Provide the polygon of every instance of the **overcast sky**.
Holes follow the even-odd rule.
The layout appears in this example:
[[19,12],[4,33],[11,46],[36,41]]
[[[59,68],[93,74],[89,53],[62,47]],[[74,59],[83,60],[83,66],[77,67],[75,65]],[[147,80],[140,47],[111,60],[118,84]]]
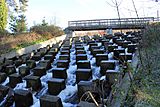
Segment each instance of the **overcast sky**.
[[[26,12],[27,18],[28,26],[32,26],[32,25],[41,23],[43,18],[45,17],[45,18],[49,24],[55,24],[63,28],[67,27],[68,23],[68,21],[75,20],[97,19],[99,19],[117,18],[117,12],[115,6],[114,8],[115,4],[112,1],[112,0],[29,0],[28,5],[28,11]],[[160,1],[159,2],[155,2],[155,0],[133,0],[135,1],[136,9],[137,7],[139,17],[156,17],[157,15],[157,11],[158,9],[160,13]],[[132,2],[132,0],[117,0],[120,3],[117,3],[121,5],[119,6],[120,10],[120,13],[121,17],[125,18],[126,17],[136,17],[136,16]]]

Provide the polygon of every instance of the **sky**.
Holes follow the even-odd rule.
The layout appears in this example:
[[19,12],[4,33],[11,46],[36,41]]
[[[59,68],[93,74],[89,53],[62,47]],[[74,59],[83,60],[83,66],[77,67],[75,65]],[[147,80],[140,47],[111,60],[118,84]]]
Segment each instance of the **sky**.
[[[79,20],[99,19],[105,19],[114,18],[118,18],[117,12],[115,6],[115,4],[111,1],[116,1],[114,0],[29,0],[26,14],[27,18],[28,27],[30,27],[37,24],[40,24],[44,18],[50,24],[54,24],[63,28],[64,28],[68,26],[68,21]],[[156,0],[134,0],[138,13],[139,17],[157,17],[157,10],[158,10],[160,14],[160,0],[157,2],[154,1]],[[119,5],[120,15],[123,18],[137,17],[133,7],[132,0],[117,0]]]

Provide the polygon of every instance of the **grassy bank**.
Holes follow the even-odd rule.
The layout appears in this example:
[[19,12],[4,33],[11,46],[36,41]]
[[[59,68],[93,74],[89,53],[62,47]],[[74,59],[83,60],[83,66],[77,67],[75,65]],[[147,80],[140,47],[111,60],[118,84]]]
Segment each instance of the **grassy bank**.
[[6,32],[0,32],[0,55],[3,54],[4,54],[13,50],[17,50],[28,46],[42,42],[47,40],[64,34],[61,28],[58,27],[53,25],[41,26],[43,25],[36,25],[38,26],[34,26],[31,28],[31,32],[27,33],[20,33],[14,34],[10,34]]
[[137,72],[134,76],[134,80],[131,85],[127,98],[125,104],[125,106],[130,107],[160,107],[160,67],[160,29],[160,25],[151,25],[153,26],[148,26],[147,29],[144,30],[142,37],[141,45],[139,47],[139,53],[140,67],[138,73]]
[[0,54],[3,54],[9,52],[13,50],[15,50],[31,45],[47,40],[53,37],[49,36],[42,36],[38,34],[34,33],[24,33],[22,34],[12,35],[8,35],[0,36]]

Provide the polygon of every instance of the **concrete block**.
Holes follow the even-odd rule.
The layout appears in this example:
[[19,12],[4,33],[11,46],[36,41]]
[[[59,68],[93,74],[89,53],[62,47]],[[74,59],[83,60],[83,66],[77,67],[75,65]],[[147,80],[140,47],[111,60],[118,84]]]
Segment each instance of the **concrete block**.
[[76,74],[76,82],[78,83],[82,80],[83,81],[87,81],[92,78],[92,70],[90,69],[77,69]]
[[0,72],[0,83],[4,82],[6,80],[7,76],[7,74],[5,73]]
[[106,71],[109,70],[114,70],[115,68],[115,61],[113,60],[103,60],[102,62],[101,60],[100,67],[100,71],[101,75],[105,75]]
[[80,60],[87,60],[87,55],[85,54],[80,54],[76,55],[76,62],[78,62]]
[[5,73],[8,75],[15,73],[16,73],[16,69],[14,65],[8,65],[10,66],[6,66]]
[[[76,106],[79,107],[98,107],[95,105],[96,104],[92,103],[85,101],[80,101],[78,105]],[[100,103],[99,106],[97,106],[99,107],[103,107]]]
[[44,56],[44,60],[50,60],[50,62],[54,62],[53,61],[55,57],[56,56],[47,54]]
[[9,87],[7,86],[1,85],[0,83],[0,103],[8,93],[9,91]]
[[40,107],[63,107],[62,103],[61,98],[60,98],[56,96],[50,95],[46,95],[46,94],[40,97]]
[[9,86],[12,88],[14,88],[17,84],[22,82],[22,77],[18,74],[14,73],[14,74],[9,75]]
[[23,77],[30,74],[30,68],[27,66],[22,66],[20,67],[19,68],[19,74]]
[[14,63],[14,61],[12,60],[6,59],[4,65],[7,66],[15,64]]
[[114,53],[113,58],[115,59],[119,59],[119,54],[121,53],[125,53],[125,49],[123,48],[119,48],[121,49],[114,49]]
[[19,60],[15,60],[14,63],[16,67],[17,67],[23,64],[23,63],[22,59],[17,59]]
[[92,53],[95,58],[96,56],[96,54],[104,54],[104,50],[102,49],[93,49]]
[[27,66],[31,69],[35,67],[36,67],[36,63],[35,60],[29,60],[26,62],[26,66]]
[[77,62],[77,68],[80,69],[91,69],[90,61],[86,60],[81,60]]
[[33,105],[33,100],[32,93],[26,90],[18,89],[17,88],[14,92],[15,104],[16,107],[31,107],[29,106]]
[[33,75],[36,76],[40,76],[40,77],[46,74],[46,68],[44,67],[40,67],[38,66],[34,68],[33,71]]
[[128,44],[128,51],[126,52],[130,53],[134,53],[136,50],[137,44]]
[[58,51],[51,50],[50,51],[49,50],[47,54],[49,55],[56,56],[57,52]]
[[68,68],[69,64],[69,61],[67,60],[58,60],[57,63],[57,67],[60,68]]
[[70,60],[70,55],[59,55],[59,60]]
[[95,89],[92,82],[90,81],[80,81],[78,84],[78,91],[77,96],[78,94],[78,99],[80,99],[85,92],[89,91],[93,92],[91,91],[96,91],[93,89]]
[[64,88],[65,90],[66,85],[65,87],[65,80],[63,79],[53,78],[49,80],[48,83],[48,91],[50,95],[58,95]]
[[62,50],[60,54],[63,55],[69,55],[70,54],[70,50],[64,50],[63,52]]
[[23,79],[27,81],[27,88],[33,87],[32,88],[32,90],[36,91],[39,90],[42,86],[41,81],[39,76],[27,76]]
[[82,46],[78,46],[74,48],[77,50],[84,50],[84,47]]
[[133,54],[131,53],[126,53],[128,54],[122,53],[120,55],[120,63],[124,62],[125,61],[132,60],[132,58]]
[[39,61],[40,60],[42,56],[38,54],[39,55],[33,55],[31,59],[37,61]]
[[108,50],[109,52],[113,52],[114,50],[114,49],[118,48],[118,45],[108,45]]
[[112,84],[117,83],[119,80],[120,79],[122,78],[122,75],[120,75],[120,72],[113,70],[107,70],[106,73],[106,81],[107,79],[109,83]]
[[76,55],[81,54],[86,54],[86,51],[84,50],[76,50]]
[[108,60],[108,54],[96,54],[96,65],[99,66],[100,66],[101,61],[104,60]]
[[39,61],[38,66],[43,67],[47,70],[51,68],[51,64],[50,60],[41,60],[43,61]]
[[54,78],[58,78],[67,79],[67,75],[66,68],[53,68],[52,71],[52,77]]

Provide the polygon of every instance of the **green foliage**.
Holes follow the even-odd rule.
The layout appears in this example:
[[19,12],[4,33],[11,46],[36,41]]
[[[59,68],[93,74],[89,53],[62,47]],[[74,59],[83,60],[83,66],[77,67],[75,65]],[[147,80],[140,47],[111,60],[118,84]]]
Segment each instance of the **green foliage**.
[[7,14],[8,12],[5,0],[1,0],[0,3],[0,30],[4,30],[6,28],[7,22]]
[[64,33],[61,28],[53,25],[44,26],[42,25],[35,25],[37,26],[33,26],[30,30],[33,32],[35,32],[41,35],[47,36],[50,35],[55,37],[58,36],[65,34]]
[[159,49],[160,43],[160,25],[156,24],[155,24],[147,27],[143,32],[142,38],[142,42],[139,47],[140,55],[139,54],[142,63],[138,71],[134,76],[134,82],[133,80],[132,85],[130,88],[127,99],[126,100],[126,104],[125,106],[129,107],[134,105],[136,107],[160,107],[160,90],[159,92],[160,86],[160,78],[159,80],[160,74],[160,56],[159,58],[160,51],[160,47]]
[[47,26],[49,24],[47,23],[46,22],[45,17],[42,21],[42,26]]
[[18,33],[25,32],[27,30],[26,17],[24,14],[25,13],[27,9],[26,9],[28,5],[27,4],[28,1],[26,0],[19,0],[19,8],[16,4],[12,5],[14,9],[10,14],[10,24],[9,22],[10,26],[10,30],[14,33]]

